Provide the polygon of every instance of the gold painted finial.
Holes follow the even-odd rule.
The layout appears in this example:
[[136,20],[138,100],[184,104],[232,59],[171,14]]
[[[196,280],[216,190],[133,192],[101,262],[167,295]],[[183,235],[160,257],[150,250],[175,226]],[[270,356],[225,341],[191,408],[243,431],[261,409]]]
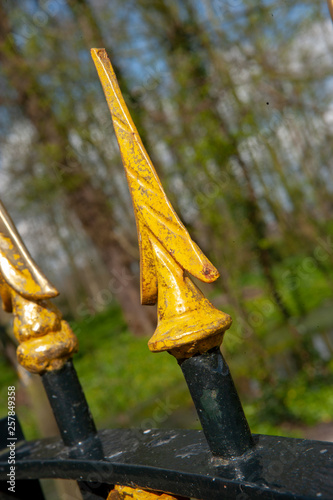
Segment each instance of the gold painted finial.
[[144,490],[140,488],[135,488],[126,486],[116,485],[108,494],[107,500],[177,500],[176,497],[170,495],[165,493]]
[[41,373],[45,371],[61,368],[66,361],[77,351],[77,340],[67,323],[63,320],[60,311],[48,300],[58,295],[58,291],[47,279],[34,262],[19,235],[14,224],[2,203],[0,201],[0,293],[4,310],[14,314],[14,333],[20,344],[17,350],[18,361],[25,368],[33,373]]
[[168,350],[177,357],[188,357],[198,352],[203,352],[221,343],[224,331],[231,326],[231,317],[216,309],[203,295],[190,279],[188,273],[207,283],[215,281],[219,275],[217,270],[193,241],[168,200],[152,163],[143,145],[120,90],[116,77],[105,49],[92,49],[91,53],[107,100],[120,150],[134,207],[140,250],[141,300],[142,304],[155,304],[158,298],[158,326],[148,345],[153,352]]
[[33,261],[30,255],[20,237],[10,217],[0,200],[0,273],[8,285],[8,286],[27,299],[31,299],[35,300],[51,298],[57,296],[59,293],[51,283],[47,279]]

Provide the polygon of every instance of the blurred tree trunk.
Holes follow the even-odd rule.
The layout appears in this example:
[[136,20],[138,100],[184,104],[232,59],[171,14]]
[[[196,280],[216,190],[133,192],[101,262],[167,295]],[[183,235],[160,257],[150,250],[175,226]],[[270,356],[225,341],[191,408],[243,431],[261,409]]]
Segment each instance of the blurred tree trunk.
[[250,222],[253,227],[256,240],[255,247],[264,275],[269,285],[274,300],[285,319],[289,319],[291,315],[282,298],[278,291],[277,284],[273,272],[273,260],[270,249],[266,247],[263,243],[266,237],[266,224],[262,216],[257,199],[248,170],[246,163],[239,157],[238,160],[242,169],[246,182],[247,192],[248,216]]
[[64,292],[66,298],[66,302],[70,315],[75,319],[79,319],[78,309],[80,304],[79,299],[82,295],[82,292],[89,297],[91,298],[94,282],[90,283],[86,278],[87,272],[86,265],[84,269],[83,269],[78,265],[75,254],[70,243],[69,238],[64,237],[63,230],[63,226],[64,222],[63,218],[59,218],[59,208],[55,209],[52,205],[47,215],[48,215],[49,222],[53,229],[64,253],[69,263],[71,271],[71,275],[74,279],[69,283],[66,284]]
[[[100,253],[111,275],[110,291],[118,300],[130,329],[137,334],[148,334],[152,332],[154,325],[149,309],[141,307],[138,284],[131,270],[132,260],[125,248],[119,242],[114,230],[114,225],[110,203],[102,190],[94,185],[91,178],[83,169],[79,159],[72,149],[68,154],[68,146],[69,142],[66,128],[58,122],[52,111],[51,100],[44,90],[33,70],[25,61],[17,49],[5,8],[0,5],[0,59],[4,73],[17,94],[17,101],[22,111],[30,120],[34,126],[42,143],[52,149],[57,159],[56,164],[52,167],[56,170],[48,173],[55,176],[55,182],[60,180],[61,187],[64,191],[69,209],[73,211],[81,223],[85,231]],[[44,163],[48,165],[48,158],[44,157]]]

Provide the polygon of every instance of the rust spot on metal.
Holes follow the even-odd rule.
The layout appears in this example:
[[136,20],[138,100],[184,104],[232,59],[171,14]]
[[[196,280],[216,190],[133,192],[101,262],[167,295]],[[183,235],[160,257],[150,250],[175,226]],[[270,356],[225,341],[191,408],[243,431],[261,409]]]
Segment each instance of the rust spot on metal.
[[209,276],[211,273],[211,269],[207,267],[203,269],[203,272],[205,276]]

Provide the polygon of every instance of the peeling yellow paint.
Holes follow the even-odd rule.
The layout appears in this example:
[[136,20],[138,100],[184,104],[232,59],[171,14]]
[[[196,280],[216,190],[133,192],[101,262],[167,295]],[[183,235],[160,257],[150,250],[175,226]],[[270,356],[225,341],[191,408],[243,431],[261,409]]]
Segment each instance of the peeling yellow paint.
[[155,304],[158,300],[158,327],[148,344],[150,349],[155,352],[167,350],[177,357],[188,357],[221,344],[224,332],[232,325],[230,316],[216,309],[203,295],[190,279],[188,273],[207,283],[213,282],[219,275],[217,270],[193,241],[168,200],[152,163],[142,143],[122,95],[114,72],[105,49],[92,49],[91,53],[107,100],[120,150],[134,207],[140,251],[141,297],[142,304]]

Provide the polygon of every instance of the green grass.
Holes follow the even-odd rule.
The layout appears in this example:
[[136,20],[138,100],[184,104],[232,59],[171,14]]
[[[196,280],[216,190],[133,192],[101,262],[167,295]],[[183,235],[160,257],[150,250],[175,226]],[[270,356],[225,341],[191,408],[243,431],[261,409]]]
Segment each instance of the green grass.
[[134,337],[126,328],[118,309],[114,307],[96,316],[88,323],[82,322],[74,328],[78,335],[80,346],[80,355],[75,358],[75,365],[93,413],[99,426],[121,425],[125,426],[136,425],[143,425],[144,420],[157,418],[164,424],[171,415],[173,407],[178,407],[184,401],[190,401],[181,372],[174,358],[167,353],[157,354],[150,353],[147,344],[148,338]]
[[15,371],[8,362],[6,362],[4,358],[0,357],[0,399],[1,403],[0,408],[0,418],[7,417],[7,407],[6,403],[8,399],[8,386],[17,386],[17,381],[18,377]]

